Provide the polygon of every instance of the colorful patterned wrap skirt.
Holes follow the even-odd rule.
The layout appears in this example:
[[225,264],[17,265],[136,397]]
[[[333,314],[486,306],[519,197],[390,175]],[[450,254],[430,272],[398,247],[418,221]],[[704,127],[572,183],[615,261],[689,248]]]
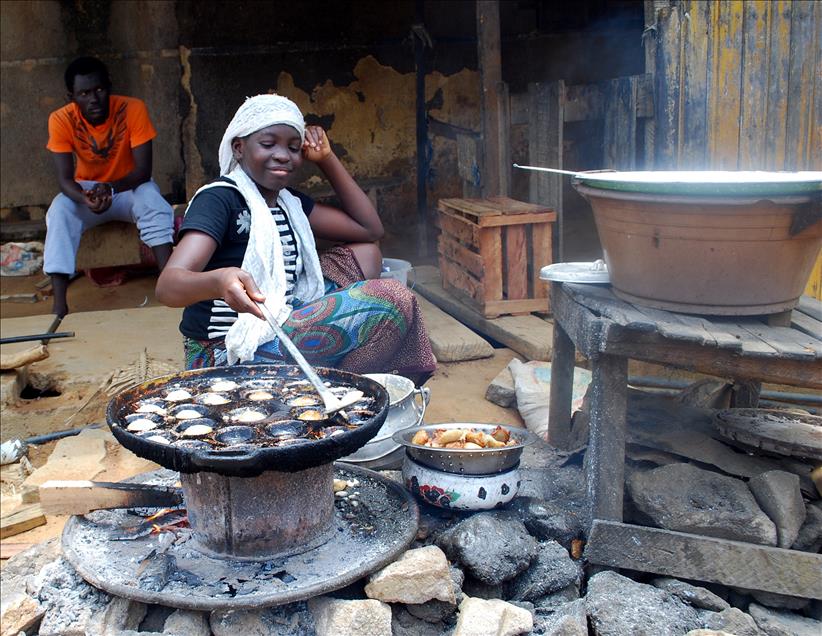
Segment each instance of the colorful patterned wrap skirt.
[[[337,246],[320,254],[320,261],[326,284],[326,295],[295,308],[282,327],[311,364],[358,373],[396,373],[420,381],[434,371],[436,363],[416,298],[406,286],[394,279],[365,280],[352,251],[344,246]],[[203,340],[184,338],[186,369],[226,365],[227,358],[223,339]],[[268,363],[291,360],[276,338],[259,347],[251,363]]]

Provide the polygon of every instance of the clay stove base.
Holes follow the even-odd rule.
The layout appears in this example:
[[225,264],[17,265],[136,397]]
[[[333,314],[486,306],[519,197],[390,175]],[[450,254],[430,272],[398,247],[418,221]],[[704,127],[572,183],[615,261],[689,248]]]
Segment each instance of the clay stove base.
[[215,558],[194,549],[194,542],[178,540],[165,547],[170,538],[168,532],[128,541],[112,541],[130,522],[131,514],[125,510],[107,510],[69,519],[63,532],[62,543],[65,556],[86,581],[110,594],[142,602],[193,610],[254,609],[294,602],[339,589],[392,562],[407,548],[417,533],[418,509],[412,497],[399,485],[370,470],[335,464],[335,478],[359,481],[358,508],[339,503],[335,507],[335,531],[326,543],[300,554],[266,561],[243,561]]

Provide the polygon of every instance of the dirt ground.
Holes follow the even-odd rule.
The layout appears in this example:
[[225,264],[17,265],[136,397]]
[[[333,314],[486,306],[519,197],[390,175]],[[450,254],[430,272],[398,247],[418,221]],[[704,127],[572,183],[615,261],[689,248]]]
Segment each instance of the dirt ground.
[[[160,306],[153,293],[156,274],[146,273],[129,278],[122,286],[98,288],[83,276],[71,283],[68,298],[71,312],[63,321],[57,331],[74,331],[74,338],[54,339],[49,346],[50,357],[29,367],[29,387],[35,391],[47,389],[41,396],[31,395],[12,406],[2,408],[2,440],[23,438],[105,422],[104,409],[109,397],[99,390],[113,371],[132,367],[144,350],[159,365],[182,369],[182,346],[177,326],[181,311]],[[516,354],[508,349],[495,349],[494,356],[486,359],[457,363],[442,363],[426,385],[431,390],[431,399],[424,419],[426,423],[453,422],[487,422],[521,426],[522,422],[517,411],[500,407],[484,399],[488,384]],[[47,297],[32,303],[0,302],[0,332],[3,337],[38,334],[46,331],[51,321],[51,299]],[[153,465],[131,454],[106,433],[106,451],[101,470],[92,478],[102,481],[118,481],[150,469]],[[40,542],[60,533],[67,517],[47,517],[47,524],[4,540],[2,544]],[[6,277],[0,279],[3,295],[35,293],[42,276]],[[1,503],[3,515],[21,505],[15,483],[4,478]],[[29,458],[34,468],[45,465],[57,442],[30,447]],[[11,353],[31,347],[34,343],[2,344],[1,353]]]

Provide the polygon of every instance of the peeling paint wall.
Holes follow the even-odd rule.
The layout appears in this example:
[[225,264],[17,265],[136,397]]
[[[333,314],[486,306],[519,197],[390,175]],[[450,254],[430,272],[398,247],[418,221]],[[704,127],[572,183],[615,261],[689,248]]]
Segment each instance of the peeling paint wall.
[[48,204],[58,191],[50,153],[46,150],[48,114],[67,102],[63,74],[68,63],[79,54],[95,54],[109,66],[115,92],[139,97],[147,103],[158,136],[154,143],[154,177],[165,195],[184,196],[180,157],[179,92],[180,63],[176,45],[177,35],[172,2],[145,0],[112,3],[108,0],[24,1],[0,1],[0,129],[2,136],[0,147],[0,208]]
[[[70,60],[81,54],[98,55],[109,65],[116,91],[146,100],[159,137],[154,141],[154,177],[169,200],[182,203],[201,185],[218,176],[217,150],[224,128],[245,96],[274,90],[293,98],[304,109],[308,121],[326,126],[335,151],[368,192],[375,193],[388,233],[406,236],[417,222],[414,40],[410,32],[415,20],[415,0],[368,0],[279,2],[198,0],[3,0],[0,4],[0,209],[47,205],[58,190],[46,143],[48,114],[64,103],[63,71]],[[642,58],[638,42],[621,46],[622,31],[606,29],[593,38],[580,34],[591,19],[615,6],[630,6],[627,0],[581,0],[571,8],[546,0],[501,2],[504,76],[514,91],[528,83],[566,77],[595,79],[633,73]],[[435,45],[426,51],[426,99],[431,117],[467,129],[479,128],[479,97],[474,0],[424,0],[425,26]],[[430,171],[426,182],[430,209],[439,197],[462,196],[454,141],[430,135]],[[306,189],[319,196],[330,194],[312,165],[298,177]],[[594,57],[585,54],[590,51],[608,53]]]

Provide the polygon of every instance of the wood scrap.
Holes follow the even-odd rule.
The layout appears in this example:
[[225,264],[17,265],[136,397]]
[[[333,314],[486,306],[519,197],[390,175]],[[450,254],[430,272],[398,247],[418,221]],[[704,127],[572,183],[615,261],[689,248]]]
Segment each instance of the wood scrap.
[[26,550],[36,544],[33,543],[19,542],[15,543],[9,542],[0,543],[0,560],[6,560]]
[[590,563],[655,573],[679,578],[718,583],[729,586],[806,598],[822,599],[822,555],[647,527],[597,519],[593,521],[592,529],[584,555]]
[[15,294],[8,294],[0,295],[0,301],[5,302],[32,303],[35,303],[39,301],[38,295],[35,293],[19,293]]
[[142,484],[103,482],[80,480],[50,480],[39,487],[40,506],[45,513],[51,515],[82,515],[95,510],[117,508],[148,507],[173,507],[182,503],[181,489]]
[[28,504],[19,508],[12,512],[0,517],[0,539],[4,539],[24,532],[47,523],[46,518],[39,504]]
[[504,316],[494,319],[488,319],[461,302],[443,288],[439,270],[431,266],[414,267],[417,278],[415,291],[466,325],[490,338],[503,344],[528,360],[551,360],[553,325],[533,315],[513,316]]
[[6,354],[0,354],[0,370],[9,370],[21,367],[31,363],[43,360],[49,357],[48,349],[45,345],[42,344],[16,353]]
[[438,362],[453,362],[487,358],[493,356],[493,347],[484,339],[420,295],[416,294],[418,303],[424,319],[434,355]]

